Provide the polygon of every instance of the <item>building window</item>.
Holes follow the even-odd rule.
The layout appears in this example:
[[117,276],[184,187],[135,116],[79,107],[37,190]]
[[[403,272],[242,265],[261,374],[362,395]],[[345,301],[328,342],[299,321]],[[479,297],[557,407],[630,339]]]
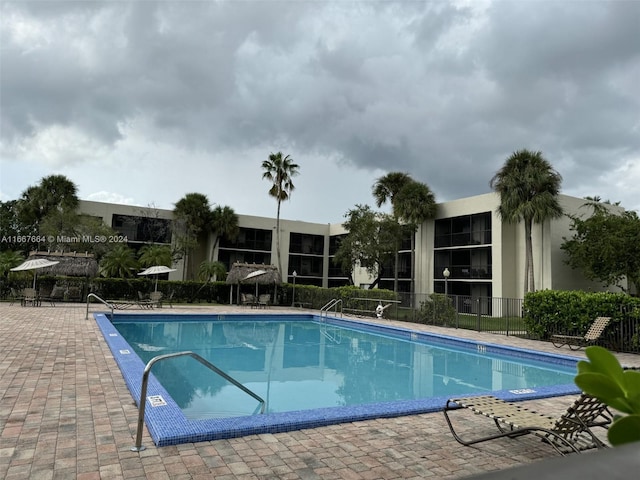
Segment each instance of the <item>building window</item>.
[[324,255],[324,236],[320,235],[315,235],[296,233],[291,232],[290,235],[290,247],[289,249],[290,253],[317,255]]
[[487,245],[491,244],[491,211],[478,214],[461,216],[436,220],[435,225],[435,233],[434,244],[435,248],[442,248],[459,246],[478,245]]
[[168,244],[171,243],[171,221],[167,219],[155,218],[117,214],[113,214],[112,219],[112,228],[121,235],[126,236],[129,242],[164,243]]
[[270,230],[247,228],[240,227],[238,235],[236,239],[231,240],[224,237],[220,237],[220,248],[231,249],[252,250],[265,251],[270,252],[272,243],[272,231]]

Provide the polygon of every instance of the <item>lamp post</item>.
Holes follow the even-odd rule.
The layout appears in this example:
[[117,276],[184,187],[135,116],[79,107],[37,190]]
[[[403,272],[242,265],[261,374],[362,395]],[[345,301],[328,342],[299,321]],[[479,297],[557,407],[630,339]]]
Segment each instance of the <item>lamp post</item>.
[[450,274],[450,270],[449,272],[448,268],[445,268],[443,272],[443,274],[445,281],[445,295],[448,296],[448,281]]
[[296,306],[295,305],[295,290],[297,273],[295,270],[292,273],[293,279],[293,283],[292,302],[292,307]]

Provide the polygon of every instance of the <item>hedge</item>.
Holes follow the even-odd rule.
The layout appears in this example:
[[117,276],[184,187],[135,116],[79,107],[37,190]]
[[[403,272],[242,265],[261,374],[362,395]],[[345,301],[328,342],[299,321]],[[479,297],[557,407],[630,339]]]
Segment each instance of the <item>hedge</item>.
[[630,296],[622,293],[545,290],[526,294],[524,301],[524,322],[530,335],[543,339],[548,339],[550,335],[557,332],[580,335],[585,333],[595,318],[601,316],[611,317],[613,328],[609,327],[610,331],[616,329],[616,325],[630,316],[640,316],[640,298]]

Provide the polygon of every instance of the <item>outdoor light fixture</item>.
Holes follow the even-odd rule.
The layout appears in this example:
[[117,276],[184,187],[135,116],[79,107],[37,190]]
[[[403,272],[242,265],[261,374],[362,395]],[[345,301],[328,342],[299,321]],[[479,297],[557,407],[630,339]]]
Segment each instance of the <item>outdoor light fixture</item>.
[[450,272],[448,268],[445,268],[443,272],[443,274],[445,281],[445,295],[448,295],[448,280],[450,276]]
[[295,270],[292,272],[293,280],[293,284],[292,303],[292,307],[295,306],[295,289],[297,273]]

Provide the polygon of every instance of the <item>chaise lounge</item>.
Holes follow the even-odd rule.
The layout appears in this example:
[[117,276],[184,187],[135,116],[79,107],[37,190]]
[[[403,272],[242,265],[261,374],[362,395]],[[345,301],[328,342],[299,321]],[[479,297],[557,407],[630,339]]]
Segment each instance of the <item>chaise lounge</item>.
[[568,345],[571,350],[577,350],[597,342],[608,325],[612,317],[597,317],[590,327],[586,334],[583,336],[567,335],[552,335],[551,340],[553,345],[558,348],[562,347],[564,345]]
[[[565,413],[558,418],[542,415],[515,403],[510,403],[492,396],[481,396],[453,399],[448,400],[443,413],[453,436],[461,444],[467,446],[504,437],[512,438],[529,434],[536,435],[562,455],[573,452],[579,453],[583,450],[607,447],[604,443],[593,434],[591,427],[605,427],[612,422],[612,418],[607,406],[594,397],[583,393]],[[465,409],[492,419],[499,430],[496,434],[466,440],[461,438],[455,430],[450,417],[450,412]]]

